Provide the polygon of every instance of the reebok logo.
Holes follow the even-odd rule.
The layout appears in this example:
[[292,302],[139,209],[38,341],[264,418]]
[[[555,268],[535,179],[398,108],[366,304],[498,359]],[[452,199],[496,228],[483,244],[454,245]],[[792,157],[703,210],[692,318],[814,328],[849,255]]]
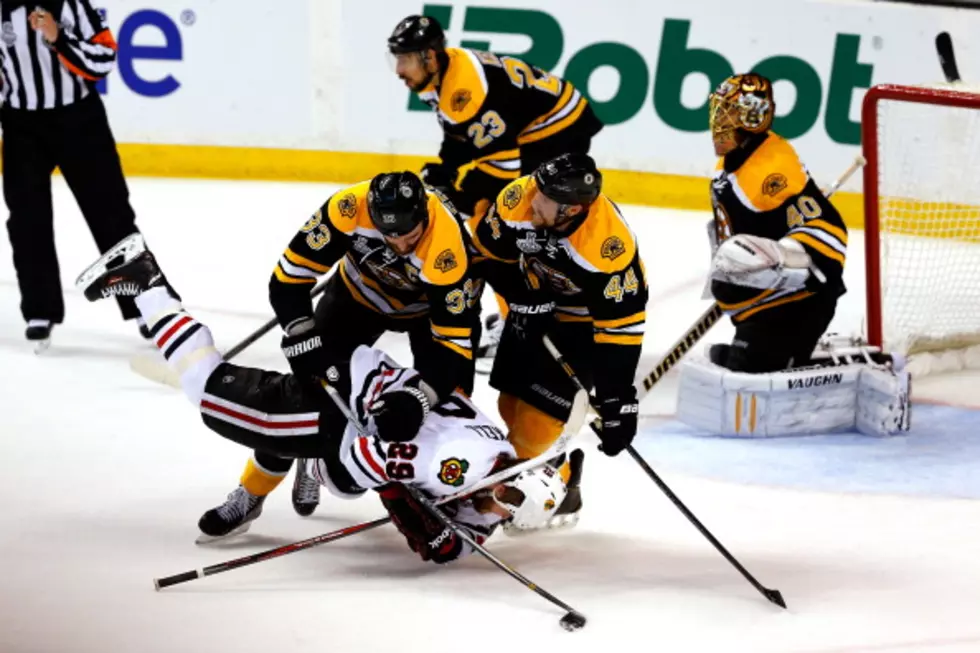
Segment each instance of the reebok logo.
[[810,377],[805,379],[795,379],[787,381],[789,390],[839,384],[843,381],[843,374],[828,374],[821,376]]

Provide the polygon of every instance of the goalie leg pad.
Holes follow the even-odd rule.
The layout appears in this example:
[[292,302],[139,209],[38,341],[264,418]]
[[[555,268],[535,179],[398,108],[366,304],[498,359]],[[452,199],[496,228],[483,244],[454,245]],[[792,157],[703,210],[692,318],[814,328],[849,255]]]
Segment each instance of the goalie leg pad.
[[682,363],[677,415],[682,422],[720,436],[767,437],[828,433],[859,430],[864,434],[891,435],[908,429],[907,374],[861,364],[799,369],[763,374],[734,372],[714,364],[702,357]]

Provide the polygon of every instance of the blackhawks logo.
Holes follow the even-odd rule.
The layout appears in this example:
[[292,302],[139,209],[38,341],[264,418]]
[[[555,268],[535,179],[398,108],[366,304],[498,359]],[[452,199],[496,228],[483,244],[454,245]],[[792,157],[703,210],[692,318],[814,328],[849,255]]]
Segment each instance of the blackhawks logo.
[[348,193],[341,198],[338,202],[338,210],[343,217],[352,218],[356,215],[357,204],[356,199],[353,193]]
[[616,236],[611,236],[602,243],[601,250],[601,257],[613,260],[624,254],[626,249],[623,240]]
[[457,261],[455,256],[450,249],[445,249],[436,257],[434,265],[439,270],[445,273],[457,267]]
[[441,462],[441,468],[438,476],[439,480],[445,484],[455,487],[461,486],[464,482],[464,474],[468,471],[469,463],[464,459],[454,458],[450,458]]
[[764,195],[770,196],[774,197],[787,187],[788,183],[786,176],[779,173],[774,173],[767,176],[764,180],[762,186],[762,191]]
[[505,206],[509,209],[514,209],[520,202],[523,196],[523,191],[520,184],[513,184],[507,188],[505,192],[503,201]]

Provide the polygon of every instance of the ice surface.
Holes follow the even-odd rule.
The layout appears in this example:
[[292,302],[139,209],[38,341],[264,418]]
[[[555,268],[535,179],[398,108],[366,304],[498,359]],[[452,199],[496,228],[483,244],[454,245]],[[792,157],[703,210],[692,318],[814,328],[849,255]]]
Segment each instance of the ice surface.
[[[0,652],[169,652],[484,651],[743,651],[755,653],[961,652],[980,650],[976,607],[980,601],[980,505],[976,501],[840,492],[828,483],[821,490],[777,488],[741,477],[720,481],[693,460],[710,446],[662,429],[673,411],[670,378],[644,402],[647,432],[637,446],[694,512],[764,584],[781,590],[791,610],[784,612],[764,601],[705,541],[628,458],[606,459],[586,435],[583,519],[573,531],[514,539],[499,534],[489,544],[498,555],[590,618],[585,630],[571,635],[557,627],[561,612],[476,557],[445,569],[420,563],[391,527],[155,593],[150,580],[319,534],[381,515],[380,504],[368,498],[347,503],[327,498],[312,519],[293,515],[286,485],[273,494],[249,535],[223,545],[195,546],[197,518],[234,488],[248,452],[204,429],[195,410],[179,393],[138,378],[126,368],[129,355],[152,351],[110,303],[88,304],[70,284],[98,253],[62,180],[55,178],[57,235],[68,313],[47,354],[37,357],[23,340],[16,285],[6,239],[0,245],[0,361],[3,373],[0,413]],[[283,246],[332,189],[320,184],[259,184],[135,179],[130,184],[140,226],[190,311],[213,329],[220,348],[228,348],[268,319],[266,280]],[[662,353],[708,304],[699,298],[707,262],[703,224],[707,216],[626,206],[624,210],[641,241],[651,285],[646,358]],[[852,235],[848,293],[834,324],[841,331],[860,327],[863,303],[860,233]],[[284,369],[275,335],[269,335],[239,357],[240,363]],[[481,379],[475,398],[494,415],[495,397]],[[407,345],[387,336],[381,344],[408,363]],[[718,325],[707,340],[730,338],[730,326]],[[716,451],[710,465],[726,464]]]

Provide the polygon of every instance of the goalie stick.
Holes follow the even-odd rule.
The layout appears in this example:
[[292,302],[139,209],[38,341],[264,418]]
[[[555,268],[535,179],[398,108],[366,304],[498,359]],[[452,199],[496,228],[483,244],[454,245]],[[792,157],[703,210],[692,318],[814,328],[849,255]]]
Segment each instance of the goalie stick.
[[[765,587],[727,550],[682,502],[638,453],[633,446],[629,445],[626,450],[634,460],[655,483],[668,498],[732,566],[742,574],[744,578],[768,600],[774,604],[785,609],[787,606],[781,594],[778,590]],[[544,336],[544,343],[549,352],[560,365],[580,392],[586,389],[571,366],[564,359],[561,353],[547,336]],[[589,425],[598,436],[602,428],[594,420]],[[592,409],[598,412],[593,405]]]
[[[672,369],[683,357],[718,321],[724,313],[718,303],[714,302],[666,353],[650,372],[641,379],[642,390],[638,394],[638,401],[642,399],[664,375]],[[845,172],[840,176],[823,192],[829,198],[859,169],[866,164],[866,159],[859,154]]]

